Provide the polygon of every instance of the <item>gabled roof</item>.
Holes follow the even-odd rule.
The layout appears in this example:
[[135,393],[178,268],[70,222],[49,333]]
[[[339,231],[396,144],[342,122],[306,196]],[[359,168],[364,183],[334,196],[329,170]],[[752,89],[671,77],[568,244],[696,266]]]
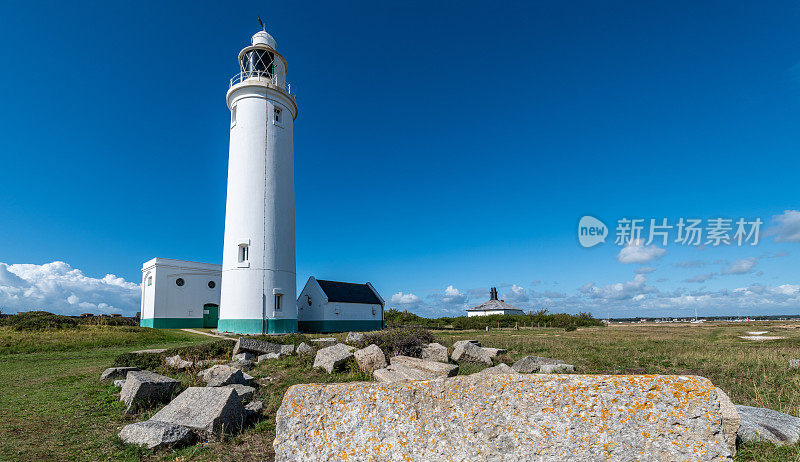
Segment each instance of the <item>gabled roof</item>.
[[496,311],[500,310],[513,311],[519,311],[521,312],[524,311],[500,300],[490,300],[486,302],[471,308],[468,308],[467,311]]
[[327,297],[329,302],[352,303],[373,304],[378,304],[382,305],[382,302],[368,284],[361,284],[322,280],[316,279],[317,282]]

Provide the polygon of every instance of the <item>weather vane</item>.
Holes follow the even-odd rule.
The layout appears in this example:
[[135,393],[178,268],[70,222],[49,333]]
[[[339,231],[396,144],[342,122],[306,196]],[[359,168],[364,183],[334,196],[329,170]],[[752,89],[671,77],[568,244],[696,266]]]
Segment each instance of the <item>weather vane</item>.
[[261,26],[263,31],[265,31],[265,27],[263,22],[260,17],[259,15],[258,17],[258,22],[260,26]]

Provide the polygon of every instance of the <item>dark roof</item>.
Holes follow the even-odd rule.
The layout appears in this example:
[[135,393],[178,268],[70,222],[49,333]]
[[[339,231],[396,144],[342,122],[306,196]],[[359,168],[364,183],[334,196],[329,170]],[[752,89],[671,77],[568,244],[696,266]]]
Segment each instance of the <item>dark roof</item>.
[[330,302],[354,303],[373,304],[381,304],[381,301],[367,284],[360,284],[321,280],[317,279],[317,281]]
[[471,308],[467,309],[467,311],[495,311],[499,310],[512,311],[518,311],[522,312],[524,311],[501,300],[490,300],[486,302]]

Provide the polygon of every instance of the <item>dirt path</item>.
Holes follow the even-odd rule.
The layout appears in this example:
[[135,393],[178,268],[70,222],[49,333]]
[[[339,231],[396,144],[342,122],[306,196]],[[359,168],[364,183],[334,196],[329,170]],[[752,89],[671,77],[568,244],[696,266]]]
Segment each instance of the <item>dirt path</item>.
[[204,335],[212,337],[222,338],[227,340],[236,341],[236,339],[217,334],[199,331],[194,329],[186,328],[183,329],[183,331]]

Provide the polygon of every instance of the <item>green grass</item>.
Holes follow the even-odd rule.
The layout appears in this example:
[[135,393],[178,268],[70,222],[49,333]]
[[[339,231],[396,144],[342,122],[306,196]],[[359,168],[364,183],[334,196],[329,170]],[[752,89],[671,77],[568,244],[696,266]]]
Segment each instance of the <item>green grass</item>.
[[[275,426],[274,416],[288,387],[296,383],[361,381],[370,379],[353,368],[330,375],[312,369],[313,356],[292,357],[266,362],[248,373],[261,381],[256,395],[265,405],[263,417],[243,433],[218,442],[203,443],[175,451],[152,452],[124,445],[115,437],[122,425],[149,417],[155,409],[131,416],[124,415],[116,388],[98,383],[100,371],[112,364],[118,355],[136,349],[186,346],[215,341],[211,338],[179,331],[115,327],[82,327],[76,330],[33,333],[23,333],[0,329],[0,460],[271,460]],[[800,325],[773,322],[753,325],[711,323],[700,325],[631,325],[580,329],[570,332],[559,329],[538,329],[444,332],[436,332],[437,340],[450,347],[455,340],[476,338],[486,346],[506,348],[510,352],[500,359],[508,363],[529,354],[558,358],[575,365],[578,373],[631,374],[695,374],[705,376],[728,393],[735,403],[770,408],[800,416],[800,371],[788,369],[788,359],[800,357]],[[736,461],[779,461],[800,459],[800,446],[778,448],[767,443],[741,446]],[[788,339],[757,344],[739,339],[747,330],[767,330]],[[191,372],[170,375],[181,379],[185,386],[197,384],[197,377]],[[460,374],[476,372],[484,367],[463,365]],[[345,334],[308,336],[313,337],[332,336],[343,342]]]

